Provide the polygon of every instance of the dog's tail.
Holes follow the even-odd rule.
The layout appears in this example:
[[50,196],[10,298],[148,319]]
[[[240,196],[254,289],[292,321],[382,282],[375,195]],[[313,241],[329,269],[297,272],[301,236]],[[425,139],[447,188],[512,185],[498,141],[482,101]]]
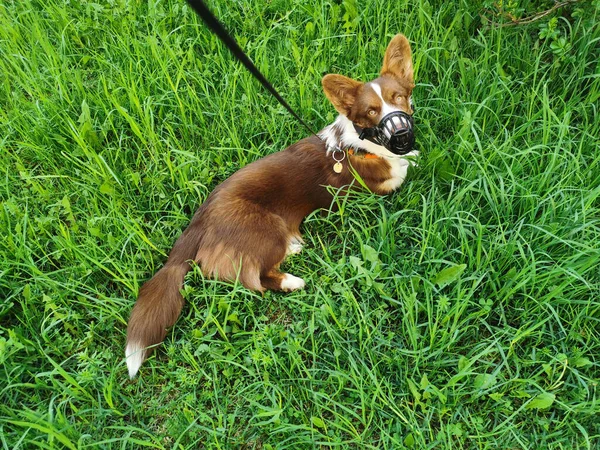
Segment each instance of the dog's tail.
[[125,355],[130,377],[133,378],[146,358],[151,354],[153,347],[161,343],[166,335],[167,328],[173,325],[181,313],[184,301],[180,293],[186,273],[191,269],[190,263],[176,259],[180,261],[170,261],[142,286],[128,323]]

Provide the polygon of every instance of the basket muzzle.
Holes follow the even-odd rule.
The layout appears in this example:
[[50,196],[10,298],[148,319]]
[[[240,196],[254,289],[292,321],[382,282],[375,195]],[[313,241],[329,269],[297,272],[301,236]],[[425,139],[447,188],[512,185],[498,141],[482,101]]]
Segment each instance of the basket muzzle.
[[404,112],[400,111],[395,111],[388,114],[382,118],[377,126],[369,128],[361,128],[355,125],[355,128],[359,134],[359,138],[368,140],[384,147],[396,155],[405,155],[412,151],[415,143],[414,120],[411,116]]

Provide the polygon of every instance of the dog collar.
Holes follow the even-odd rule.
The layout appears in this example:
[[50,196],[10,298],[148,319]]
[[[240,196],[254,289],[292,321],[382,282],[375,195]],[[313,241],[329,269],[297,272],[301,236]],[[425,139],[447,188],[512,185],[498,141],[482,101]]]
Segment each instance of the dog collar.
[[366,151],[361,150],[357,150],[353,148],[348,148],[347,152],[350,156],[354,156],[363,158],[364,159],[379,159],[381,158],[377,155],[373,154]]
[[338,147],[334,147],[332,151],[331,155],[335,163],[333,166],[333,171],[338,174],[342,172],[343,168],[342,162],[346,157],[346,155],[351,156],[359,157],[363,159],[379,159],[380,157],[376,155],[362,150],[358,150],[351,147],[347,148],[343,150]]

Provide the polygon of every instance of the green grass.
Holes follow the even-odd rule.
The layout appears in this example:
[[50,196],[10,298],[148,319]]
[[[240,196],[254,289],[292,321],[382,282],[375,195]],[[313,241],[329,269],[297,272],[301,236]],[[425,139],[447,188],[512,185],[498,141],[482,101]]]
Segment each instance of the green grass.
[[[305,130],[255,82],[182,2],[9,0],[0,3],[0,449],[69,448],[189,448],[236,449],[371,448],[592,449],[600,447],[600,31],[598,2],[580,2],[528,26],[491,27],[479,15],[490,6],[468,2],[338,1],[312,2],[293,0],[211,2],[211,6],[274,85],[314,128],[322,128],[336,117],[319,87],[323,73],[336,72],[367,81],[377,75],[387,42],[397,31],[407,34],[413,46],[417,86],[414,93],[420,162],[400,191],[385,198],[365,193],[335,200],[342,206],[336,214],[313,213],[304,224],[305,251],[286,262],[286,270],[307,280],[304,292],[261,295],[191,272],[185,287],[187,306],[161,349],[143,366],[139,377],[129,382],[123,356],[126,322],[140,285],[156,271],[194,211],[216,185],[244,165],[305,137]],[[557,35],[539,38],[551,16]],[[527,12],[548,5],[522,1]]]

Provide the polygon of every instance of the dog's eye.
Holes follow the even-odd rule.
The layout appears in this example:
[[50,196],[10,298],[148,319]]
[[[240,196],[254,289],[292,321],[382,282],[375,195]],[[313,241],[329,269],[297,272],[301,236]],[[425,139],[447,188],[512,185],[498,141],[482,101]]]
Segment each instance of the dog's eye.
[[371,110],[368,111],[368,115],[371,116],[375,116],[377,114],[376,111],[371,109]]
[[399,103],[402,101],[402,97],[401,95],[397,95],[395,98],[395,100],[398,104]]

